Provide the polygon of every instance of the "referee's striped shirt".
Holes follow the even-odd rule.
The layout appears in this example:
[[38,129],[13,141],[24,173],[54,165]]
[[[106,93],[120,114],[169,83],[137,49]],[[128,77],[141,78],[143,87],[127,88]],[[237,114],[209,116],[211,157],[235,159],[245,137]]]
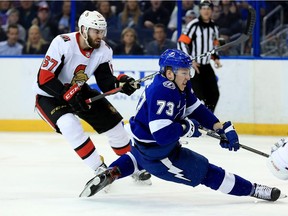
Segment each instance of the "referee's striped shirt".
[[[177,48],[194,57],[207,52],[213,50],[214,46],[218,43],[219,34],[218,27],[212,20],[208,23],[204,23],[200,17],[194,19],[188,23],[186,29],[182,33],[178,40]],[[205,65],[210,63],[210,59],[219,59],[219,57],[216,53],[211,56],[209,56],[202,58],[196,58],[195,61],[200,64]]]

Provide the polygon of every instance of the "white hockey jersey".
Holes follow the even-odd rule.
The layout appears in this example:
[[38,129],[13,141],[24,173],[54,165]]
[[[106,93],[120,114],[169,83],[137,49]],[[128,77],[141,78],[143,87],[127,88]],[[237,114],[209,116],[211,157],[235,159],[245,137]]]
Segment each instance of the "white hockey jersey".
[[100,64],[108,62],[111,70],[109,71],[113,72],[112,67],[112,58],[113,52],[111,48],[102,40],[99,49],[82,50],[79,45],[79,37],[81,37],[79,32],[70,33],[59,35],[52,41],[43,61],[41,65],[40,70],[38,74],[37,80],[34,86],[34,90],[35,94],[46,96],[52,96],[38,87],[42,84],[50,80],[55,77],[63,84],[73,84],[76,82],[86,82],[93,74]]

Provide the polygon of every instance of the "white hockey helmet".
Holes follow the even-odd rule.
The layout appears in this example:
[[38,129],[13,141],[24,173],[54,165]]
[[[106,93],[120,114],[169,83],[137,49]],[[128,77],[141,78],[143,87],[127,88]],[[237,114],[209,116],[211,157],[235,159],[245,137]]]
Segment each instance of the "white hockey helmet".
[[[106,36],[107,32],[107,23],[105,19],[102,14],[101,14],[97,11],[89,11],[87,10],[83,12],[79,18],[78,23],[79,31],[80,33],[87,43],[88,33],[89,28],[100,30],[104,31],[104,36]],[[81,27],[84,26],[84,28],[83,32],[81,31]],[[89,44],[86,45],[90,46]]]
[[288,180],[288,144],[284,143],[276,150],[272,152],[267,161],[267,165],[272,174],[279,179],[284,180]]

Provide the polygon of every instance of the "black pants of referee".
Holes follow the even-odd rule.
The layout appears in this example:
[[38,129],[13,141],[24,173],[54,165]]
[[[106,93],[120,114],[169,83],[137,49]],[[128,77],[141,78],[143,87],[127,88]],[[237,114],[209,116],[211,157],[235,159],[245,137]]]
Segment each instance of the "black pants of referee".
[[198,98],[204,102],[208,109],[210,109],[213,113],[214,111],[219,98],[219,92],[216,75],[210,63],[206,65],[200,65],[199,69],[200,73],[198,74],[195,70],[195,76],[191,79],[193,91]]

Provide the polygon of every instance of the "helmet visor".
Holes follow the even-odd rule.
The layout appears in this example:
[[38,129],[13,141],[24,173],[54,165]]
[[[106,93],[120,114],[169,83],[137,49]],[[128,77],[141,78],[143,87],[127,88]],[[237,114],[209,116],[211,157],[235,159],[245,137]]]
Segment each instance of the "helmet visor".
[[193,78],[195,74],[195,71],[193,67],[188,67],[190,68],[173,68],[174,71],[173,72],[179,76],[183,76]]

